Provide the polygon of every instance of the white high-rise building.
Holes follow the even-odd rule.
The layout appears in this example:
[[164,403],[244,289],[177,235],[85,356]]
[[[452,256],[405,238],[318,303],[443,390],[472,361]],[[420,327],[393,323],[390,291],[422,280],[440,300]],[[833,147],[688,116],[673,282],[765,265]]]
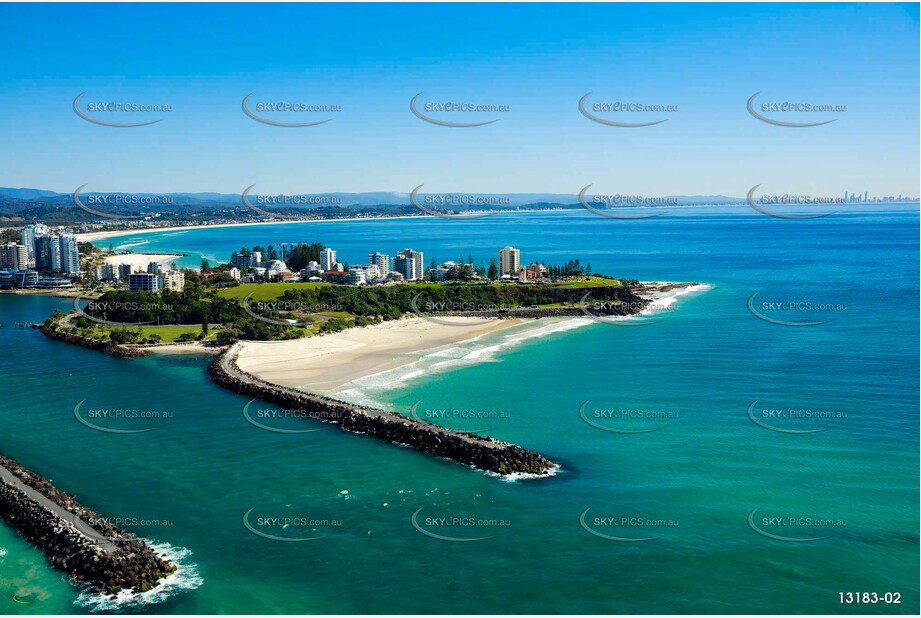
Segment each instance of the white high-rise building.
[[382,276],[385,276],[390,270],[390,256],[377,252],[369,254],[369,265],[377,266]]
[[21,232],[22,240],[22,245],[26,248],[27,254],[27,259],[31,260],[35,258],[35,243],[36,237],[49,234],[50,232],[48,227],[43,224],[31,224],[22,228]]
[[409,281],[423,278],[424,268],[424,253],[420,251],[415,251],[411,249],[405,249],[402,251],[398,251],[393,261],[393,270],[402,274],[405,280]]
[[520,266],[520,250],[507,246],[499,251],[499,276],[508,275],[514,278],[519,276]]
[[75,235],[65,233],[59,236],[60,249],[61,271],[68,274],[79,273],[80,268],[78,244],[78,239]]
[[336,257],[336,251],[329,248],[325,248],[321,251],[320,258],[320,268],[325,271],[329,271],[336,270],[336,266],[337,262]]

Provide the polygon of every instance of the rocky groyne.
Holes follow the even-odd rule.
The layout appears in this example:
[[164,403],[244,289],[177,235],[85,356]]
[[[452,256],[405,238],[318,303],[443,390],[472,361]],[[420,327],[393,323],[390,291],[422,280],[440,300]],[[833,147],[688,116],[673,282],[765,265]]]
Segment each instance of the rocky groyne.
[[151,352],[145,349],[132,346],[111,343],[81,336],[62,327],[51,326],[43,324],[37,327],[45,336],[64,342],[103,352],[110,355],[121,358],[135,358],[149,355]]
[[360,406],[322,396],[302,392],[265,382],[241,370],[236,364],[237,346],[232,346],[217,357],[210,365],[209,372],[214,383],[232,391],[279,405],[286,409],[323,421],[337,424],[342,430],[370,435],[390,442],[407,445],[423,452],[502,475],[521,474],[548,475],[556,468],[555,464],[537,453],[509,443],[471,433],[452,430],[430,423],[383,410]]
[[22,467],[12,460],[0,455],[0,517],[10,526],[42,550],[52,565],[77,581],[87,583],[94,591],[115,594],[123,590],[142,592],[155,587],[159,581],[176,570],[176,566],[159,556],[144,542],[111,524],[101,516],[78,503],[75,498],[55,488],[50,481]]

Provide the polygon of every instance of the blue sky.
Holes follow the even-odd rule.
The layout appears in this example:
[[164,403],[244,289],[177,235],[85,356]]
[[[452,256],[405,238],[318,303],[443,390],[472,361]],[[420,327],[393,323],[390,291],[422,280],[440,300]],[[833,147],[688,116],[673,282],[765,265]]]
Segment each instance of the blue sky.
[[[598,193],[742,195],[758,182],[763,192],[839,195],[845,189],[881,194],[919,194],[919,5],[893,4],[682,4],[252,5],[11,5],[0,5],[0,49],[5,62],[0,77],[0,186],[46,188],[65,192],[87,182],[87,191],[239,191],[253,183],[266,194],[347,191],[407,191],[424,182],[428,191],[574,193],[590,182]],[[448,128],[426,123],[409,113],[409,100],[422,90],[426,101],[445,100],[508,105],[509,113],[476,116],[501,121],[481,128]],[[341,105],[340,114],[308,114],[308,121],[334,116],[333,122],[307,128],[277,128],[248,119],[241,111],[242,97],[255,90],[254,100]],[[746,99],[760,90],[762,100],[847,105],[846,113],[774,116],[781,120],[839,119],[826,126],[793,129],[760,122],[746,112]],[[669,118],[668,123],[642,128],[613,128],[590,121],[578,112],[578,99],[591,90],[593,101],[625,101],[678,106],[678,112],[609,117],[630,122]],[[130,121],[164,118],[159,124],[137,128],[108,128],[85,121],[73,113],[72,102],[83,91],[86,100],[170,104],[170,113],[101,115],[105,120]],[[302,113],[266,117],[304,122]],[[466,113],[445,118],[469,122]]]

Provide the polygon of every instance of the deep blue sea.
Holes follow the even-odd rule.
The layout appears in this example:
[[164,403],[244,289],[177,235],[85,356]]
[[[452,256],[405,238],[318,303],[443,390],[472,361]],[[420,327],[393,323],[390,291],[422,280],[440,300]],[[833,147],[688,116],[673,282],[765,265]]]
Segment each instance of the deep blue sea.
[[[321,430],[287,435],[255,428],[241,416],[247,400],[211,385],[204,358],[175,356],[125,360],[47,340],[39,332],[14,328],[18,321],[40,321],[66,300],[0,295],[1,452],[54,481],[58,487],[178,558],[182,567],[166,588],[127,602],[95,599],[48,567],[42,555],[0,525],[0,605],[4,613],[76,613],[91,611],[182,613],[919,613],[919,213],[916,205],[842,212],[811,220],[781,220],[740,208],[677,209],[657,218],[622,222],[583,212],[518,213],[465,221],[430,218],[268,225],[127,235],[98,243],[141,252],[190,254],[180,264],[227,261],[230,252],[252,244],[322,242],[352,264],[411,246],[442,262],[468,256],[487,263],[505,245],[518,247],[524,262],[580,260],[599,272],[622,278],[703,283],[710,288],[677,298],[675,310],[615,324],[576,319],[529,324],[411,359],[399,370],[352,385],[344,395],[399,410],[448,411],[442,422],[530,447],[562,465],[553,478],[504,480],[404,448],[300,418],[289,426]],[[129,422],[154,431],[126,435],[94,431],[74,419],[76,406],[170,413]],[[898,593],[901,604],[841,605],[839,592]]]

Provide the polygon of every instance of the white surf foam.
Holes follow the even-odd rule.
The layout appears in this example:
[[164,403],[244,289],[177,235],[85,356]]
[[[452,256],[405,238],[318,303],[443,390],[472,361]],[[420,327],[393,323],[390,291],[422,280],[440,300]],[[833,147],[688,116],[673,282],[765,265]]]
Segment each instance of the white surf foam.
[[497,478],[507,482],[516,482],[520,480],[526,480],[546,478],[554,476],[560,471],[560,466],[555,464],[549,471],[543,474],[525,473],[515,473],[504,475],[491,471],[483,471],[485,475]]
[[94,612],[108,612],[130,608],[134,609],[161,602],[177,594],[200,587],[204,581],[197,571],[197,565],[187,561],[192,552],[188,549],[174,547],[168,544],[146,541],[151,549],[177,566],[177,570],[171,575],[161,580],[157,586],[149,591],[135,594],[125,589],[113,597],[105,594],[85,591],[76,598],[75,604]]
[[506,331],[481,335],[423,355],[403,365],[348,382],[331,394],[333,397],[361,405],[392,408],[378,401],[379,394],[405,386],[409,381],[479,363],[493,361],[499,352],[518,346],[533,339],[539,339],[592,324],[592,320],[580,318],[565,318],[530,322],[515,326]]
[[668,292],[661,296],[654,294],[650,296],[651,302],[637,315],[650,315],[662,311],[672,311],[677,309],[676,304],[679,297],[694,293],[703,292],[713,288],[708,284],[696,284],[681,288],[675,289]]
[[150,243],[147,239],[142,241],[131,243],[124,243],[119,245],[114,249],[117,251],[123,251],[135,247]]

